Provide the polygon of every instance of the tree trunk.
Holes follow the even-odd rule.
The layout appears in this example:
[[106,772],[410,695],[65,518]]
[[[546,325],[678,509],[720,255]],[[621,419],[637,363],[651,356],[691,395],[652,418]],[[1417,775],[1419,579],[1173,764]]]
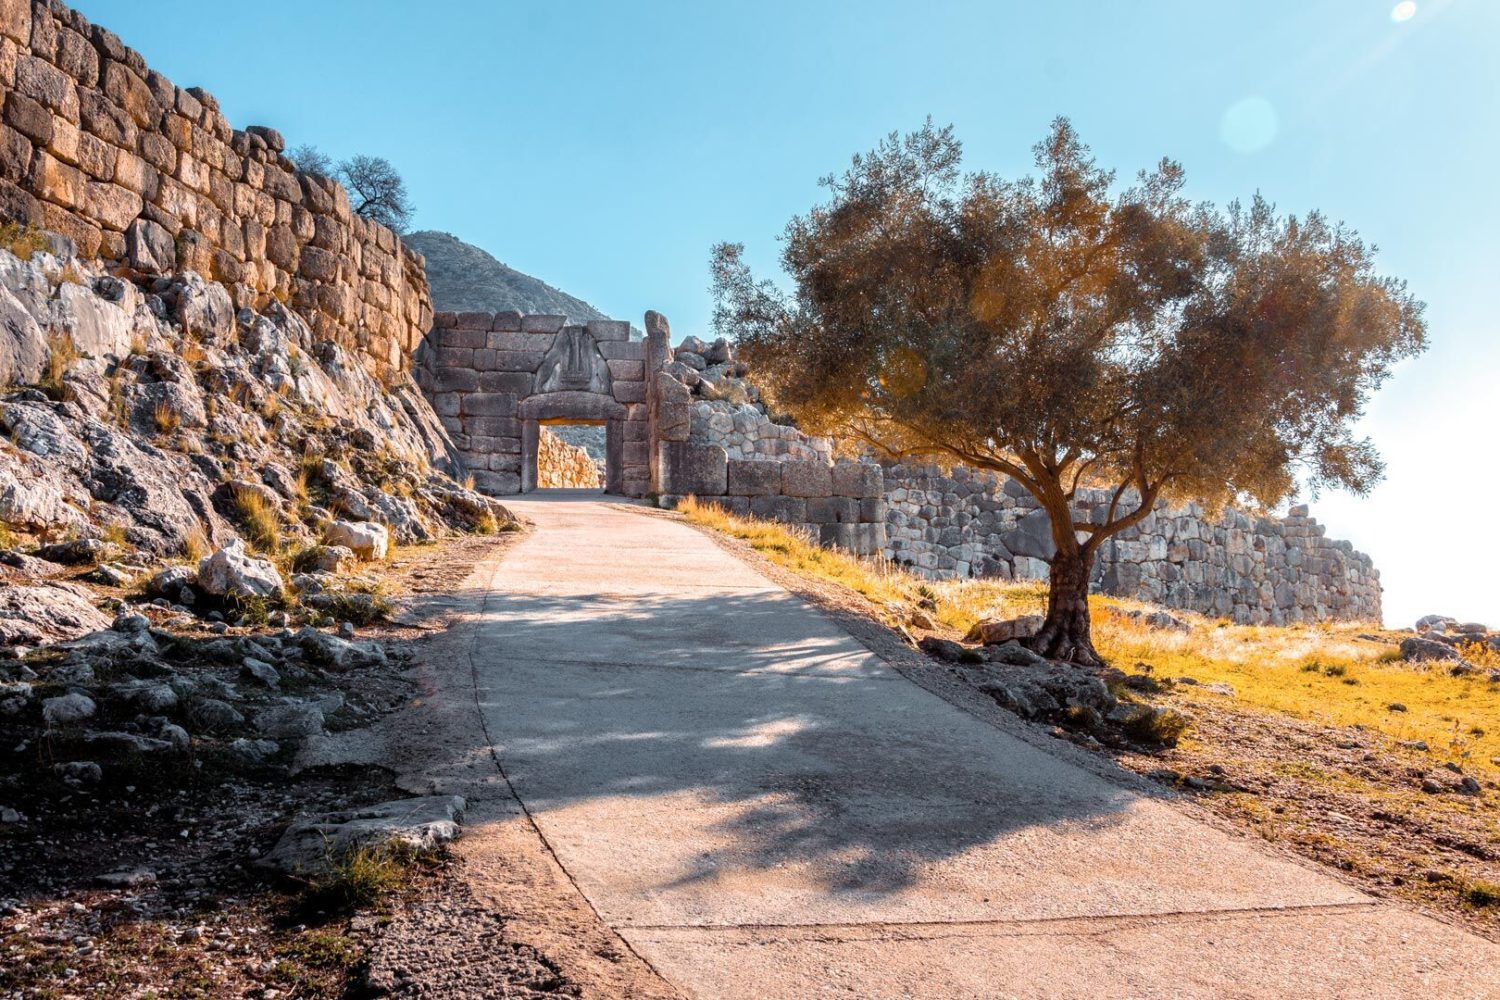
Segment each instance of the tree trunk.
[[1028,644],[1032,650],[1050,659],[1063,660],[1090,666],[1099,666],[1103,664],[1092,643],[1088,599],[1092,552],[1086,547],[1058,551],[1052,560],[1047,615],[1041,628]]

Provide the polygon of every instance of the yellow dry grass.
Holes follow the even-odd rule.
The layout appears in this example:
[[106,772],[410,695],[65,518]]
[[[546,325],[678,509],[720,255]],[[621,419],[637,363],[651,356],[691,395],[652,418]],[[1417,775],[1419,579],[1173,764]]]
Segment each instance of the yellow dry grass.
[[[1281,627],[1239,625],[1175,611],[1194,626],[1190,633],[1154,630],[1110,611],[1148,609],[1151,605],[1129,600],[1096,596],[1092,598],[1095,646],[1110,664],[1132,673],[1148,667],[1155,678],[1191,677],[1202,683],[1227,683],[1235,687],[1237,707],[1278,713],[1327,725],[1364,727],[1401,741],[1424,741],[1437,758],[1461,762],[1466,770],[1500,771],[1500,684],[1488,682],[1487,669],[1500,666],[1500,654],[1475,648],[1466,651],[1470,660],[1485,669],[1474,675],[1455,678],[1441,663],[1428,667],[1399,661],[1394,644],[1358,638],[1380,630],[1371,623],[1336,623]],[[919,608],[938,624],[962,633],[978,620],[1041,613],[1045,606],[1045,583],[984,580],[928,581],[886,560],[868,559],[818,547],[810,538],[773,522],[735,516],[688,498],[678,509],[689,521],[740,539],[786,569],[850,588],[877,604],[889,624],[908,625]]]

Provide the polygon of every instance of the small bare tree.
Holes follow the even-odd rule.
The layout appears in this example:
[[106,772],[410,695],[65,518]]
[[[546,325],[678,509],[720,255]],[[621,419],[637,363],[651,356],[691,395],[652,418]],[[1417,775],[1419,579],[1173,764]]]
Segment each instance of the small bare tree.
[[351,206],[356,213],[379,222],[398,233],[406,231],[414,211],[402,178],[390,162],[380,157],[357,155],[336,163],[315,146],[303,144],[290,151],[291,159],[305,172],[320,174],[337,180],[344,185],[350,196]]
[[[1036,147],[1037,179],[959,174],[961,150],[949,127],[892,137],[838,178],[824,179],[832,198],[788,223],[782,261],[795,286],[790,296],[752,277],[737,245],[720,245],[714,259],[717,330],[735,337],[764,382],[770,403],[789,411],[809,430],[853,437],[890,456],[928,455],[1006,474],[1033,495],[1050,516],[1054,544],[1047,615],[1032,648],[1052,658],[1096,664],[1087,602],[1093,559],[1104,541],[1142,521],[1160,498],[1277,504],[1303,483],[1366,492],[1383,472],[1375,447],[1353,431],[1368,399],[1398,361],[1424,349],[1423,308],[1398,281],[1374,273],[1371,252],[1354,233],[1317,215],[1282,218],[1262,199],[1222,212],[1184,199],[1182,168],[1167,160],[1118,194],[1065,119]],[[1075,520],[1073,502],[1080,485],[1108,486],[1112,498],[1102,519]]]

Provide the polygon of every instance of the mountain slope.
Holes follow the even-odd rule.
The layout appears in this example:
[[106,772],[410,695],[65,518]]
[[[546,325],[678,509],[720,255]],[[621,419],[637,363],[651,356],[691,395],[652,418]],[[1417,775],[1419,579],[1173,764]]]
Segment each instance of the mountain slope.
[[562,314],[574,323],[611,318],[591,305],[540,280],[509,267],[481,248],[466,243],[451,234],[437,231],[419,231],[402,236],[403,243],[425,256],[434,308],[440,311],[474,311],[493,312],[513,309],[523,313]]

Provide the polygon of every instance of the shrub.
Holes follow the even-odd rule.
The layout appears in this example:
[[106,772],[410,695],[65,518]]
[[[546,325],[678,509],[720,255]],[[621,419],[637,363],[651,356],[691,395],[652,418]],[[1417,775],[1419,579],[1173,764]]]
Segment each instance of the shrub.
[[1465,902],[1474,907],[1483,908],[1500,905],[1500,883],[1479,879],[1467,882],[1462,891],[1462,897]]
[[181,424],[181,415],[173,404],[167,400],[160,400],[155,405],[153,412],[153,422],[159,433],[169,434],[176,430]]
[[1170,747],[1175,745],[1190,726],[1190,721],[1186,715],[1169,708],[1154,708],[1149,711],[1140,713],[1125,726],[1127,733],[1133,738],[1141,742],[1159,744]]
[[60,331],[49,334],[47,338],[48,356],[46,368],[38,387],[54,400],[61,401],[67,399],[69,390],[65,383],[66,376],[81,358],[70,333]]
[[23,261],[29,261],[35,253],[45,250],[48,246],[47,238],[41,231],[31,226],[13,222],[0,223],[0,248],[8,251]]
[[238,519],[251,546],[263,554],[274,555],[280,550],[282,543],[279,511],[259,493],[251,490],[240,490],[235,493],[235,508]]

